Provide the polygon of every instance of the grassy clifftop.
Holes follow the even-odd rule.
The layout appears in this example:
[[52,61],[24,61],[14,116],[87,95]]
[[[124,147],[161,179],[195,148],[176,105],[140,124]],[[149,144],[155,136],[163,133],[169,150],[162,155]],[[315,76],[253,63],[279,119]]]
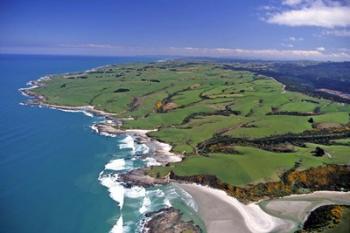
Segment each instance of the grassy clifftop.
[[[329,100],[312,97],[296,92],[285,91],[283,85],[272,78],[240,70],[226,69],[224,64],[179,62],[169,62],[110,66],[79,74],[59,75],[49,80],[41,81],[42,86],[31,91],[44,97],[46,103],[71,106],[93,105],[98,109],[113,113],[119,118],[134,118],[124,121],[123,128],[160,129],[149,135],[172,145],[175,152],[182,153],[187,156],[183,162],[163,167],[154,167],[148,173],[155,176],[163,176],[172,171],[179,176],[214,175],[224,182],[234,185],[241,185],[278,180],[282,173],[292,168],[298,163],[301,170],[326,164],[348,164],[350,160],[350,147],[348,142],[350,137],[350,128],[349,121],[350,105],[333,102]],[[321,148],[322,154],[316,154],[317,148]]]

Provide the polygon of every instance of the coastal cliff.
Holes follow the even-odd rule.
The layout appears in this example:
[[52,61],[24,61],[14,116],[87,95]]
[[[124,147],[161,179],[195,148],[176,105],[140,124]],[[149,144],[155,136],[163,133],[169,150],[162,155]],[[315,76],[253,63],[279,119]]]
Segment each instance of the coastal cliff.
[[[160,169],[153,172],[154,176],[143,169],[135,170],[120,174],[113,180],[127,187],[136,186],[148,187],[157,184],[165,184],[172,180],[202,184],[221,190],[245,203],[295,194],[302,194],[320,190],[341,191],[350,190],[350,169],[348,165],[324,165],[328,164],[348,164],[348,145],[346,140],[349,136],[349,110],[346,106],[292,93],[286,93],[283,86],[271,78],[253,74],[226,70],[216,64],[171,62],[145,65],[111,66],[78,74],[69,74],[52,78],[51,77],[32,83],[33,87],[23,89],[22,93],[31,96],[31,104],[69,111],[83,111],[95,115],[103,116],[107,119],[90,127],[97,133],[108,136],[125,135],[131,136],[137,143],[148,145],[149,151],[143,155],[143,159],[151,159],[147,166]],[[164,222],[163,228],[153,228],[154,232],[172,232],[172,226],[179,224],[183,226],[178,213],[171,209],[150,216],[155,226]],[[329,134],[309,134],[315,124],[329,124],[339,126]],[[278,104],[288,109],[281,114],[268,114],[276,108],[270,103],[271,99],[277,99]],[[182,176],[170,169],[177,164],[187,164],[183,170],[186,175]],[[324,152],[324,156],[313,156],[314,149],[320,147]],[[314,118],[310,124],[309,112],[317,109],[318,114],[311,114]],[[231,177],[242,180],[236,183],[230,183]],[[83,95],[78,91],[83,88],[89,95]],[[278,180],[274,179],[281,171],[285,171]],[[263,175],[263,169],[269,170],[268,176]],[[184,81],[179,85],[173,85],[180,79]],[[299,112],[299,106],[304,106],[303,112]],[[256,176],[250,174],[254,169]],[[227,169],[220,169],[224,164]],[[320,106],[331,106],[326,109]],[[258,103],[251,107],[252,102]],[[183,155],[189,155],[182,160]],[[198,173],[191,173],[197,169]],[[255,183],[263,180],[267,182]]]
[[171,179],[200,184],[223,190],[232,196],[245,203],[257,201],[264,199],[280,197],[295,194],[300,194],[307,193],[319,190],[338,191],[350,191],[350,165],[327,165],[300,171],[294,170],[284,173],[279,181],[254,184],[247,185],[242,187],[236,186],[222,182],[215,176],[209,175],[179,176],[172,172],[170,174]]

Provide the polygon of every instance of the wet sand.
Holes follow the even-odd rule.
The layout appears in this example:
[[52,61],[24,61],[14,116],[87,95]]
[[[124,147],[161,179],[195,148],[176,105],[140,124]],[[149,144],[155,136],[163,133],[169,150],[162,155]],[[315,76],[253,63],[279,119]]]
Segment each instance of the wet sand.
[[296,195],[292,195],[284,197],[277,199],[265,201],[261,202],[260,205],[265,211],[275,216],[279,216],[283,218],[290,219],[294,221],[299,224],[304,222],[307,218],[310,213],[315,209],[321,206],[335,204],[350,205],[350,192],[321,191],[317,191],[309,194]]
[[180,184],[176,183],[175,185],[183,189],[190,194],[198,205],[198,211],[207,228],[207,233],[227,233],[238,232],[242,233],[255,232],[288,232],[296,226],[290,221],[274,217],[264,212],[257,204],[253,203],[246,205],[240,202],[236,199],[227,195],[224,191],[214,189],[204,186],[193,184]]

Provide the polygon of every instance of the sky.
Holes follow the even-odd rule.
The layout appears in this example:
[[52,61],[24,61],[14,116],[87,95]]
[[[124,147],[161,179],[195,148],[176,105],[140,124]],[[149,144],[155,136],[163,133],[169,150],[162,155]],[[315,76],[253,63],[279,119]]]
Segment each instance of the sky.
[[292,60],[296,59],[313,60],[333,60],[337,61],[350,60],[350,0],[62,0],[58,1],[48,0],[0,0],[0,53],[80,55],[113,56],[155,55],[178,56],[198,56]]

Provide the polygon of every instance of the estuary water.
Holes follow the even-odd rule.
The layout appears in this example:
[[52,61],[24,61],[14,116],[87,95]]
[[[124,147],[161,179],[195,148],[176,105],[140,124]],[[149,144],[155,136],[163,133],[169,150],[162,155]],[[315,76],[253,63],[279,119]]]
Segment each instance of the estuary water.
[[105,119],[80,113],[65,112],[46,108],[33,107],[19,104],[27,99],[19,93],[18,89],[25,86],[28,81],[37,79],[48,74],[81,71],[108,64],[153,61],[157,58],[133,57],[95,57],[61,56],[5,55],[0,55],[0,202],[0,232],[13,233],[35,233],[40,232],[63,233],[139,232],[145,219],[145,213],[171,205],[182,209],[186,218],[194,219],[196,223],[201,224],[193,209],[196,208],[190,197],[170,185],[146,189],[139,187],[123,188],[116,180],[119,173],[145,166],[147,161],[141,159],[140,154],[148,152],[144,145],[137,145],[131,136],[110,137],[102,136],[93,132],[91,124]]

